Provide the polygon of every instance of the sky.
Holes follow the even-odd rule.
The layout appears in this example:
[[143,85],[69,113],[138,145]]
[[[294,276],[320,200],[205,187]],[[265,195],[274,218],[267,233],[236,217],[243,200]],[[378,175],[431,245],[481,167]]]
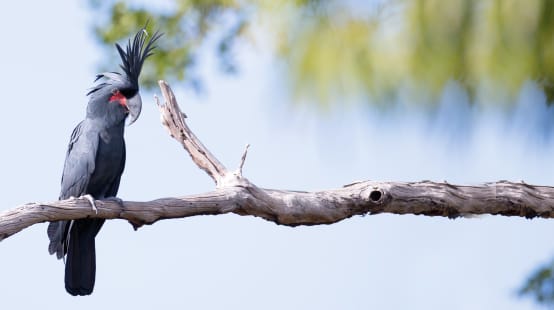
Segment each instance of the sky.
[[[46,223],[34,225],[0,243],[0,296],[3,308],[67,308],[92,309],[124,307],[134,309],[168,308],[199,309],[534,309],[538,306],[515,295],[516,290],[537,266],[554,258],[553,227],[549,220],[485,216],[477,218],[453,220],[418,216],[378,215],[352,218],[336,224],[311,227],[282,227],[258,218],[227,215],[167,220],[134,231],[126,221],[108,220],[97,238],[97,278],[93,296],[73,297],[64,292],[63,263],[47,253]],[[523,89],[515,114],[502,117],[481,108],[453,103],[464,96],[445,97],[436,116],[432,120],[400,102],[397,111],[385,115],[360,104],[340,105],[324,113],[309,105],[293,104],[283,88],[282,76],[275,73],[275,61],[264,47],[242,46],[237,52],[241,70],[238,76],[221,76],[209,58],[201,64],[208,91],[200,96],[174,85],[180,105],[188,117],[188,124],[205,145],[230,169],[237,167],[246,142],[252,144],[244,169],[245,176],[262,188],[309,190],[336,188],[356,180],[413,181],[426,179],[468,184],[506,179],[541,184],[554,184],[551,138],[541,137],[535,127],[547,126],[550,110],[541,103],[545,100],[530,83]],[[0,59],[0,89],[5,100],[0,118],[0,139],[3,143],[0,164],[0,212],[30,202],[56,200],[64,158],[72,128],[85,116],[86,91],[92,84],[103,50],[97,46],[90,30],[92,17],[81,1],[34,2],[32,11],[26,1],[0,3],[0,29],[4,29]],[[143,111],[140,119],[126,130],[127,162],[118,197],[137,201],[205,192],[215,189],[212,180],[192,163],[187,153],[169,137],[160,123],[152,92],[143,92]],[[471,129],[459,121],[459,114],[470,119]],[[454,84],[449,94],[457,92]]]

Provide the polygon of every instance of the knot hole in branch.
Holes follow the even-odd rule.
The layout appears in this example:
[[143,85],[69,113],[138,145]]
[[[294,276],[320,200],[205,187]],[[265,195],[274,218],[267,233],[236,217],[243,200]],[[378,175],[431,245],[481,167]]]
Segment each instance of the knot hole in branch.
[[376,189],[375,189],[371,191],[369,195],[369,199],[374,203],[380,203],[384,195],[383,194],[382,190]]

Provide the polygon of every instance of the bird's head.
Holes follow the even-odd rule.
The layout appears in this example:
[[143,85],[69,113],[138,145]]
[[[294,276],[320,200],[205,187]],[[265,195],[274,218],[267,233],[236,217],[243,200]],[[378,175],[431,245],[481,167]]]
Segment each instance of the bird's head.
[[151,55],[155,46],[154,44],[162,34],[157,32],[149,38],[144,27],[136,34],[132,40],[130,39],[125,50],[118,44],[115,44],[122,61],[120,66],[124,73],[114,72],[105,72],[97,75],[95,82],[103,79],[103,81],[92,88],[87,95],[90,96],[89,103],[87,109],[87,116],[93,118],[100,118],[114,124],[127,120],[127,124],[130,125],[136,121],[140,114],[142,106],[142,102],[139,92],[139,84],[138,79],[145,59]]

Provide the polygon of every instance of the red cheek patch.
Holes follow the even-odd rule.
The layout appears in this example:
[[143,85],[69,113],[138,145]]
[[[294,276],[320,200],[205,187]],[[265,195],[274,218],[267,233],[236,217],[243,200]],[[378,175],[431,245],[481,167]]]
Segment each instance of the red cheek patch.
[[127,100],[123,94],[122,95],[120,91],[117,91],[110,97],[109,102],[111,102],[118,101],[120,105],[121,105],[126,108],[127,108]]

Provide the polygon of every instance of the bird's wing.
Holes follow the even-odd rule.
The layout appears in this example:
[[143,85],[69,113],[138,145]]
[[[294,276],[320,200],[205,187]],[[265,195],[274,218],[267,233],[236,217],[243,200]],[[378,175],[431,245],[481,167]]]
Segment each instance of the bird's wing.
[[66,157],[62,176],[61,185],[60,200],[72,197],[78,197],[86,193],[87,186],[94,171],[95,167],[95,159],[98,148],[99,140],[99,136],[97,132],[86,130],[87,124],[85,120],[75,128],[71,136]]
[[[79,123],[72,133],[67,152],[62,176],[61,187],[60,200],[72,197],[78,197],[86,193],[87,187],[95,167],[95,158],[98,147],[99,139],[97,133],[86,130],[87,125],[86,121]],[[58,221],[49,223],[47,232],[50,240],[49,249],[50,254],[56,253],[58,258],[62,258],[66,252],[65,243],[71,221]]]

